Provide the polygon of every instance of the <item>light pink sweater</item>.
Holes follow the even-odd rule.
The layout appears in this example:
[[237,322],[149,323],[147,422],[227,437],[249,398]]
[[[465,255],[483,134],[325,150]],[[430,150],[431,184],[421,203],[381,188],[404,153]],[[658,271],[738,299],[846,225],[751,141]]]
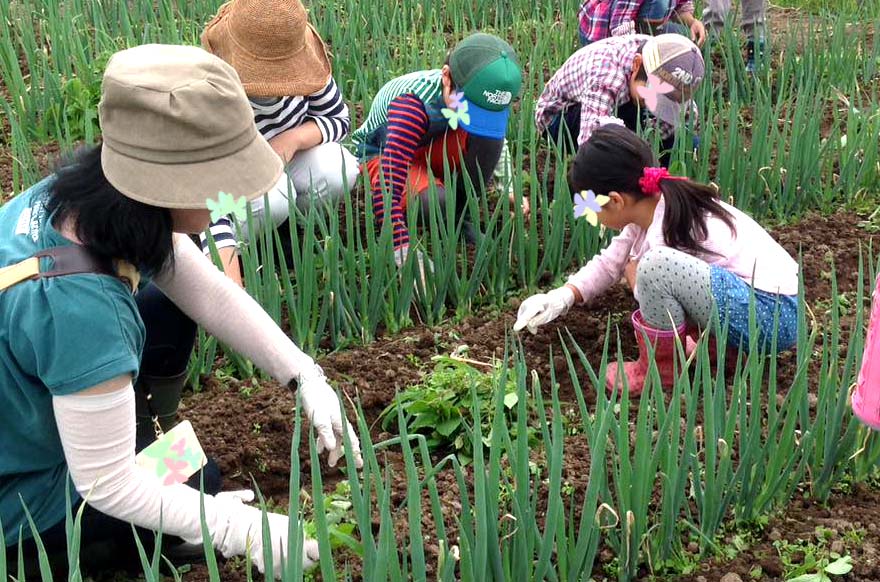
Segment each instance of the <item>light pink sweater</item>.
[[[750,217],[734,207],[722,202],[722,206],[733,216],[736,229],[735,235],[721,219],[710,215],[706,221],[708,237],[701,245],[716,254],[695,254],[701,259],[712,265],[724,268],[761,291],[785,295],[797,295],[799,264],[758,224]],[[645,231],[635,224],[629,224],[610,242],[609,246],[578,271],[569,277],[567,282],[578,289],[584,301],[588,301],[602,293],[622,278],[626,264],[631,260],[639,260],[652,248],[666,246],[662,231],[665,203],[662,195],[656,208],[651,226]]]

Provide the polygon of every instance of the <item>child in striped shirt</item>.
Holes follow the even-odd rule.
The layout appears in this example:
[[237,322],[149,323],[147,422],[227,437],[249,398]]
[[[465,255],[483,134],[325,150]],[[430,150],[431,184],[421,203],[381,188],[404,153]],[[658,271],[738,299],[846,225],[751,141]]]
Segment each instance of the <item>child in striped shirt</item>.
[[[646,340],[650,341],[664,388],[673,385],[677,338],[697,335],[700,329],[713,331],[712,317],[717,313],[729,347],[748,348],[754,330],[761,350],[770,348],[775,337],[777,351],[789,349],[797,342],[799,271],[798,263],[752,218],[720,200],[715,188],[670,175],[666,169],[657,167],[649,144],[624,127],[610,123],[597,129],[579,149],[568,174],[571,190],[584,198],[577,206],[593,207],[593,222],[621,231],[606,248],[570,278],[565,286],[526,299],[520,307],[514,330],[528,329],[534,333],[538,327],[566,313],[571,306],[591,301],[625,276],[640,306],[632,317],[640,352],[639,361],[626,363],[622,370],[613,362],[607,368],[606,385],[611,390],[625,375],[631,396],[641,392],[649,364]],[[755,305],[756,329],[750,327],[750,306]]]
[[[252,107],[257,128],[284,162],[286,171],[265,197],[251,201],[250,206],[257,228],[266,220],[276,227],[287,221],[292,201],[303,212],[316,203],[332,209],[354,187],[358,174],[358,161],[338,143],[348,134],[350,127],[349,111],[331,74],[331,67],[323,41],[307,20],[307,12],[299,0],[233,0],[222,6],[201,35],[204,48],[228,62],[236,69]],[[224,217],[210,226],[227,274],[241,284],[240,265],[235,255],[237,243],[232,218]],[[202,235],[203,251],[208,252],[206,236]],[[243,235],[248,238],[247,225],[242,224]]]
[[[506,42],[492,35],[477,33],[462,40],[450,53],[446,64],[440,69],[414,72],[389,81],[376,95],[364,124],[353,133],[352,138],[371,181],[373,217],[380,227],[386,217],[391,220],[396,263],[401,267],[408,252],[410,239],[406,216],[407,200],[419,197],[421,214],[425,217],[431,206],[430,195],[434,193],[441,209],[448,203],[455,204],[458,212],[465,210],[461,195],[466,180],[458,174],[466,173],[474,186],[488,184],[501,155],[511,103],[519,94],[522,80],[520,68],[513,50]],[[446,164],[457,178],[456,193],[447,193],[444,181]],[[476,235],[466,222],[464,236],[472,242]],[[452,127],[448,115],[454,109],[457,127]]]

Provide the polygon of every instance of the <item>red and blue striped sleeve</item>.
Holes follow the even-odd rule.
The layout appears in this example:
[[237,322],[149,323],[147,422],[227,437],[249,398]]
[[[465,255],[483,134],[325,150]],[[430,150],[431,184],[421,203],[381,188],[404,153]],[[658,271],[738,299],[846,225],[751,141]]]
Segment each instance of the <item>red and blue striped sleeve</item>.
[[373,187],[372,199],[374,218],[380,227],[385,215],[385,195],[386,188],[390,191],[391,207],[390,214],[393,230],[393,241],[395,250],[409,244],[409,236],[403,204],[409,167],[419,144],[428,131],[429,121],[423,102],[414,94],[406,94],[394,98],[388,106],[387,137],[384,149],[380,155],[380,181]]

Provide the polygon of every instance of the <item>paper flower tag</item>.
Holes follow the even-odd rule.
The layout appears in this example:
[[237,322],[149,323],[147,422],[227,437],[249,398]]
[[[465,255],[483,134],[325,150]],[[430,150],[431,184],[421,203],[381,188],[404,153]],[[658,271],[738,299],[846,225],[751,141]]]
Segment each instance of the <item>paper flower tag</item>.
[[470,117],[468,111],[468,101],[463,101],[464,95],[462,92],[457,92],[450,95],[450,107],[441,109],[442,115],[447,119],[451,129],[456,130],[460,122],[465,125],[470,124]]
[[583,217],[594,227],[598,225],[598,213],[601,209],[610,199],[607,195],[596,195],[591,189],[574,195],[574,214],[575,218]]
[[246,206],[247,200],[244,196],[235,199],[232,195],[221,191],[218,194],[218,200],[206,199],[207,207],[211,212],[210,219],[215,222],[228,215],[233,215],[240,221],[244,221],[247,216]]
[[164,485],[171,485],[179,483],[183,483],[204,466],[207,459],[189,421],[184,421],[171,429],[137,455],[135,459],[137,465],[156,477]]
[[674,86],[664,81],[659,77],[653,74],[647,74],[648,82],[643,86],[636,86],[637,93],[645,100],[646,107],[653,112],[657,109],[658,97],[676,90]]

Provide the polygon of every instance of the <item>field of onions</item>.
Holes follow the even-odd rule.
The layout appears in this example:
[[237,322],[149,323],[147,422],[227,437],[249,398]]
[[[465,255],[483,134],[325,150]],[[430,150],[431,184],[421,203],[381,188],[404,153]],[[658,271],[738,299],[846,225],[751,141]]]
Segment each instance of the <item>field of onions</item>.
[[[475,250],[464,246],[455,217],[437,212],[415,242],[433,261],[435,275],[422,282],[416,261],[395,267],[390,224],[378,232],[369,218],[369,187],[359,184],[334,213],[297,211],[285,233],[267,228],[242,249],[245,288],[305,351],[315,355],[358,424],[365,467],[322,468],[308,425],[297,411],[295,394],[256,373],[251,363],[200,331],[181,416],[192,421],[206,451],[225,473],[227,489],[258,486],[264,507],[301,517],[282,579],[602,581],[880,580],[880,439],[853,417],[848,397],[859,373],[874,282],[880,270],[880,40],[875,34],[880,3],[770,7],[768,60],[756,76],[745,73],[739,29],[731,25],[705,49],[707,76],[698,93],[700,147],[693,151],[690,129],[676,142],[671,171],[719,186],[724,198],[757,218],[802,263],[798,348],[776,358],[763,355],[756,341],[732,361],[717,360],[702,340],[671,391],[661,390],[655,368],[641,398],[604,390],[605,365],[634,355],[637,346],[625,321],[636,302],[623,287],[531,334],[515,335],[511,328],[522,297],[554,285],[600,250],[611,236],[574,219],[564,156],[541,139],[532,121],[535,101],[552,72],[577,48],[577,1],[311,0],[309,17],[332,51],[333,73],[358,125],[380,86],[400,73],[442,66],[448,48],[471,31],[493,32],[512,43],[524,67],[524,85],[508,131],[516,203],[528,197],[532,215],[481,185],[467,184],[473,217],[484,236]],[[97,112],[103,66],[115,50],[148,42],[198,44],[200,30],[220,4],[217,0],[3,0],[0,8],[0,202],[25,189],[47,173],[56,155],[100,139]],[[260,575],[243,560],[222,560],[208,552],[204,563],[173,568],[156,554],[132,566],[145,580],[249,580]],[[320,567],[302,573],[295,540],[304,533],[321,543]],[[289,265],[276,251],[289,236],[294,258]],[[0,580],[19,577],[0,560]],[[75,514],[69,532],[71,548],[78,548]],[[107,573],[101,580],[127,579],[122,573]],[[70,580],[85,579],[74,567]]]

